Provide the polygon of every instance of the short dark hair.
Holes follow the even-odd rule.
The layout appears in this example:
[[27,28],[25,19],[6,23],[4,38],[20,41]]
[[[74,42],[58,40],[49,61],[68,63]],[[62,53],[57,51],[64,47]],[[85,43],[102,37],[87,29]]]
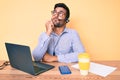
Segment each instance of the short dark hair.
[[61,7],[65,9],[66,11],[66,16],[65,20],[68,20],[70,16],[70,12],[68,6],[67,8],[66,4],[62,3],[57,3],[56,5],[55,3],[54,9],[58,7]]

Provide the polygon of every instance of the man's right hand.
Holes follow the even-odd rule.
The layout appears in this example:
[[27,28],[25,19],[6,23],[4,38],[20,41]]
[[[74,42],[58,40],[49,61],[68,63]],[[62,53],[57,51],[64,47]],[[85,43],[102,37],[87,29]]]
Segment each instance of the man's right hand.
[[58,60],[57,56],[53,56],[47,53],[45,53],[44,57],[42,59],[43,62],[53,62],[58,61]]
[[47,21],[45,25],[46,27],[46,33],[48,36],[52,33],[54,26],[53,22],[50,20],[51,21]]

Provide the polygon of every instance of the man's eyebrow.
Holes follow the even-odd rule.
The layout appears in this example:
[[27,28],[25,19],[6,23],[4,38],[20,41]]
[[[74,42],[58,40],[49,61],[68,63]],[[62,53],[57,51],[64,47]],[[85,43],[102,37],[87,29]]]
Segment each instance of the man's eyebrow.
[[[65,12],[61,10],[62,11],[57,11],[60,12],[65,13]],[[57,12],[56,9],[55,11]]]

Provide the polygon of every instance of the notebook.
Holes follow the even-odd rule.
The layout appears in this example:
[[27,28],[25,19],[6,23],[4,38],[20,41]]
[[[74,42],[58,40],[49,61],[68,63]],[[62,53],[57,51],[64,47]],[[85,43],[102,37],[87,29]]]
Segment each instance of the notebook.
[[54,66],[49,64],[44,63],[39,61],[32,61],[32,58],[30,48],[29,46],[17,44],[9,43],[5,43],[6,48],[9,60],[12,67],[17,69],[28,73],[33,75],[37,75],[41,73],[45,72],[53,68],[54,68]]

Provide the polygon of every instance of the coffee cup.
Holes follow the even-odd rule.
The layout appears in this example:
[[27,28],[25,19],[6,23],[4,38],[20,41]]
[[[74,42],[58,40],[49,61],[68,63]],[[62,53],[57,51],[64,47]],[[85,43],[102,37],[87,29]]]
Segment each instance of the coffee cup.
[[78,56],[78,61],[80,72],[81,75],[88,75],[90,66],[90,57],[88,53],[80,53]]

